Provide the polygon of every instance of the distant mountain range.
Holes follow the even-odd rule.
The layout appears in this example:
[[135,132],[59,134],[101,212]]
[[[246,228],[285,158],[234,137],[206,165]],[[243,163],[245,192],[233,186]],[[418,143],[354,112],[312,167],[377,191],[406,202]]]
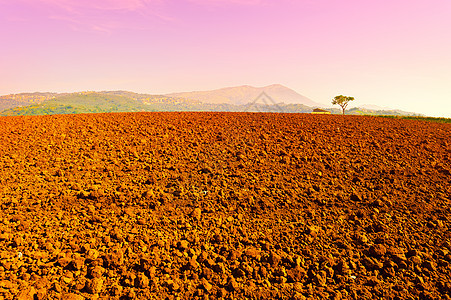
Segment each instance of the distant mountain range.
[[360,108],[372,110],[392,110],[391,108],[387,107],[382,107],[377,105],[371,104],[362,104],[364,105],[359,105]]
[[[282,85],[276,84],[265,87],[239,86],[209,91],[203,91],[176,93],[161,95],[141,94],[125,91],[82,92],[72,93],[26,93],[0,96],[0,116],[64,114],[91,113],[122,112],[157,111],[214,111],[237,112],[275,112],[298,113],[310,113],[315,108],[321,107],[335,114],[341,113],[339,108],[326,108],[322,105]],[[364,108],[354,108],[347,110],[347,114],[384,115],[406,115],[415,116],[420,114],[411,113],[398,110],[380,109],[368,109],[369,105]]]
[[39,104],[47,100],[53,99],[58,96],[64,94],[50,93],[22,93],[20,94],[14,94],[10,95],[0,96],[0,111],[12,108],[31,105]]
[[323,105],[312,100],[300,94],[293,90],[279,84],[275,84],[264,87],[254,87],[246,85],[235,87],[231,87],[208,91],[185,92],[168,94],[167,96],[185,99],[187,100],[194,99],[203,103],[241,105],[245,105],[255,100],[263,93],[270,97],[275,103],[294,104],[300,104],[308,106],[321,107]]

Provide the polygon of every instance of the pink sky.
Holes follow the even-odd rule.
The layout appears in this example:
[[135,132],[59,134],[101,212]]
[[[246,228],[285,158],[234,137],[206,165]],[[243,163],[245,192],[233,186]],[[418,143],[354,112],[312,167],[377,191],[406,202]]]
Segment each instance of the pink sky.
[[328,105],[336,94],[354,95],[356,105],[373,104],[423,113],[429,115],[451,117],[451,0],[387,0],[373,1],[351,0],[167,0],[0,0],[0,94],[40,91],[125,90],[147,93],[164,93],[180,91],[203,90],[246,84],[260,86],[278,83],[285,85],[314,100]]

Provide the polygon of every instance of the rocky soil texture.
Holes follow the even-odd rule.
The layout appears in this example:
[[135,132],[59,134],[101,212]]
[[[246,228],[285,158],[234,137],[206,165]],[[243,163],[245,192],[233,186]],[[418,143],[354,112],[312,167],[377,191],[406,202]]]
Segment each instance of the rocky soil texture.
[[27,117],[0,117],[0,299],[378,299],[451,299],[451,217],[449,211],[451,196],[451,125],[425,122],[365,117],[287,114],[204,113],[131,113]]

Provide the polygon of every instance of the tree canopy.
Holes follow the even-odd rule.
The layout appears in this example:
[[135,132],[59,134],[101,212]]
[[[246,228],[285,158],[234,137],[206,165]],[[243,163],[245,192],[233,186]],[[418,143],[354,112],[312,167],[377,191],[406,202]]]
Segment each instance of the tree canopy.
[[334,105],[338,104],[337,105],[341,106],[343,115],[345,114],[345,110],[347,107],[350,101],[354,101],[355,100],[354,97],[339,95],[340,96],[335,96],[333,100],[332,99],[332,104]]

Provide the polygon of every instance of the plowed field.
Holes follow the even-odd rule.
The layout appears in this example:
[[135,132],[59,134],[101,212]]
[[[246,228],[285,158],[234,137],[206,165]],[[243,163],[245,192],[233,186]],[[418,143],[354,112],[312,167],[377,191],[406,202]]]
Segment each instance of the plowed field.
[[244,299],[451,299],[451,218],[449,209],[451,198],[451,125],[426,122],[366,117],[288,114],[203,113],[132,113],[0,118],[0,299]]

